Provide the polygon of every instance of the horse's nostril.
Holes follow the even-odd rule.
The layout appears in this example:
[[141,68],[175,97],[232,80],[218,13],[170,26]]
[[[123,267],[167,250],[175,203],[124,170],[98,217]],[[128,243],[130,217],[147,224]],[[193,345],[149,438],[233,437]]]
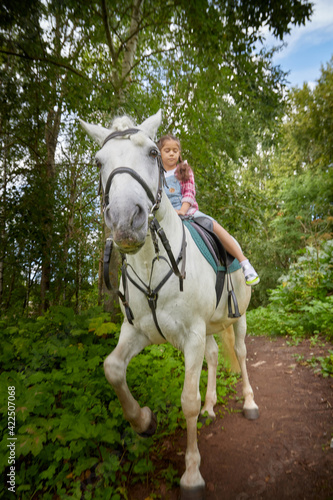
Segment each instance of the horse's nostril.
[[145,212],[141,205],[136,205],[131,219],[131,226],[134,230],[138,230],[139,229],[144,225],[145,221]]

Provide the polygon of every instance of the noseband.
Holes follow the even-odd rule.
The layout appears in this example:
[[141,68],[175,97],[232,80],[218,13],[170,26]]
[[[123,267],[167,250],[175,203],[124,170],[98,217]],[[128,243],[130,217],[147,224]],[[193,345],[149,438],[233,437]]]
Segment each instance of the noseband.
[[[114,177],[119,174],[125,173],[131,175],[143,188],[152,204],[152,206],[148,215],[149,226],[156,255],[152,262],[149,284],[145,284],[137,274],[134,269],[130,266],[132,270],[140,282],[140,285],[128,274],[127,269],[129,265],[126,260],[126,256],[122,253],[122,281],[124,293],[119,290],[116,291],[123,304],[128,322],[133,325],[134,316],[129,304],[127,279],[146,296],[149,306],[151,310],[156,328],[162,337],[165,338],[158,324],[156,312],[158,292],[171,276],[173,273],[179,278],[180,290],[183,291],[183,281],[185,277],[186,250],[186,242],[184,225],[182,225],[183,235],[181,249],[177,260],[173,255],[171,247],[163,229],[159,224],[154,214],[160,206],[165,179],[164,174],[165,170],[162,161],[160,151],[157,157],[157,162],[159,170],[159,179],[157,192],[155,197],[144,179],[134,170],[125,166],[116,168],[109,176],[107,180],[103,196],[104,211],[109,204],[109,194]],[[155,262],[160,259],[166,261],[170,267],[169,271],[161,281],[158,286],[153,289],[151,287],[152,276]],[[108,289],[112,290],[109,274],[109,267],[113,245],[112,238],[107,238],[104,256],[104,280]],[[110,139],[121,137],[130,136],[140,132],[140,129],[132,129],[114,132],[107,136],[103,143],[102,148]],[[159,255],[157,234],[168,255],[169,261],[164,257]],[[179,271],[178,265],[182,260],[182,269]]]

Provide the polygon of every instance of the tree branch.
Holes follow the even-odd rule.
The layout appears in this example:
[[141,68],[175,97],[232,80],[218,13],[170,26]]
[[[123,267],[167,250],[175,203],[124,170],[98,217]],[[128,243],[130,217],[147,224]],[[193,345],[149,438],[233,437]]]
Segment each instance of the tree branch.
[[[53,65],[67,70],[75,74],[81,78],[91,83],[92,83],[91,79],[68,64],[53,59],[42,57],[35,57],[25,53],[25,54],[18,53],[7,49],[0,48],[0,53],[11,56],[17,57],[28,60],[32,61],[36,61]],[[93,85],[99,89],[103,91],[103,88],[95,83]],[[112,86],[114,86],[111,81]]]
[[111,58],[114,65],[116,64],[117,60],[117,59],[112,39],[109,26],[107,12],[105,0],[101,0],[102,14],[102,19],[105,31],[108,46],[111,54]]
[[0,53],[17,57],[33,61],[37,61],[52,64],[52,65],[66,69],[72,72],[78,76],[89,81],[90,81],[90,79],[75,69],[71,66],[65,63],[54,60],[49,58],[37,57],[31,56],[27,54],[22,54],[12,51],[6,49],[0,48]]
[[144,55],[139,59],[129,68],[127,73],[123,75],[122,74],[122,78],[121,85],[122,85],[128,76],[133,70],[136,67],[142,62],[146,59],[148,59],[152,56],[163,53],[171,52],[176,50],[181,46],[176,46],[178,47],[174,47],[167,49],[159,49],[152,52],[148,54]]

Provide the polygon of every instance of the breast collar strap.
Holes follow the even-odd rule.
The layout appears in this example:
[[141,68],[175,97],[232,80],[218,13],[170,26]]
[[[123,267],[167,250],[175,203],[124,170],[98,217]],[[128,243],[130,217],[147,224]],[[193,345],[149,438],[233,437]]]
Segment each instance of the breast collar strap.
[[[133,325],[134,315],[129,305],[129,294],[128,290],[127,279],[146,296],[150,308],[152,313],[154,322],[157,329],[161,336],[166,339],[158,323],[156,311],[157,305],[158,293],[171,276],[174,274],[179,278],[180,291],[183,291],[183,281],[186,275],[185,269],[186,265],[186,240],[184,224],[182,228],[183,233],[181,249],[177,259],[174,258],[170,245],[163,230],[155,217],[151,224],[155,227],[150,229],[157,233],[166,251],[170,261],[162,256],[156,255],[152,262],[149,284],[144,283],[132,266],[128,264],[125,255],[121,253],[122,261],[122,276],[123,294],[118,288],[115,291],[121,300],[124,307],[126,316],[129,323]],[[164,260],[171,267],[168,272],[156,287],[152,289],[151,284],[155,262],[159,260]],[[113,290],[110,280],[109,273],[109,267],[113,245],[112,239],[107,238],[104,255],[104,263],[103,270],[106,287],[111,291]],[[128,272],[128,268],[131,269],[138,281],[131,277]],[[181,272],[177,267],[182,260]]]
[[[186,238],[184,225],[182,224],[183,235],[181,249],[177,259],[175,259],[172,253],[171,248],[163,230],[159,225],[159,229],[157,233],[160,238],[163,245],[166,249],[170,262],[165,257],[157,255],[152,262],[149,283],[148,285],[141,279],[132,266],[127,263],[126,258],[122,270],[123,276],[123,280],[127,278],[131,283],[145,295],[152,313],[153,319],[156,327],[160,335],[166,340],[165,336],[162,332],[157,319],[157,313],[156,315],[157,305],[158,293],[173,274],[175,274],[179,279],[180,291],[183,291],[183,280],[185,279],[186,253]],[[168,272],[156,287],[152,289],[151,284],[155,262],[159,260],[164,260],[170,266],[170,270]],[[131,269],[138,281],[135,281],[129,274],[127,270],[129,268]],[[165,246],[164,237],[170,249],[170,252]],[[179,271],[178,266],[182,260],[181,272]],[[123,282],[123,286],[127,291],[127,285]],[[133,313],[131,311],[132,319],[134,319]],[[158,224],[156,219],[153,220]]]

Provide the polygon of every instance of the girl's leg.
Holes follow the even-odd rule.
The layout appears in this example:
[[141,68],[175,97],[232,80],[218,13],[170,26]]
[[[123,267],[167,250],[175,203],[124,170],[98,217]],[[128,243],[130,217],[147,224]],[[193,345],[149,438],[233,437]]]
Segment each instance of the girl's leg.
[[213,228],[214,232],[219,238],[223,244],[228,253],[239,260],[239,263],[247,259],[242,252],[241,248],[236,242],[234,238],[220,225],[214,220],[213,223]]
[[221,226],[214,220],[213,223],[213,227],[214,233],[218,236],[228,253],[237,258],[241,265],[245,276],[246,284],[250,286],[254,286],[260,282],[260,278],[248,260],[244,255],[240,247],[234,238]]

